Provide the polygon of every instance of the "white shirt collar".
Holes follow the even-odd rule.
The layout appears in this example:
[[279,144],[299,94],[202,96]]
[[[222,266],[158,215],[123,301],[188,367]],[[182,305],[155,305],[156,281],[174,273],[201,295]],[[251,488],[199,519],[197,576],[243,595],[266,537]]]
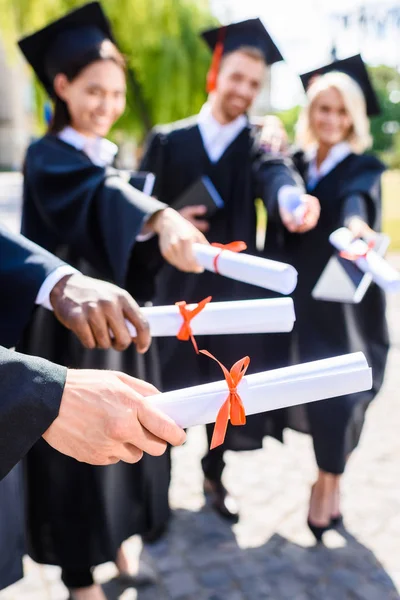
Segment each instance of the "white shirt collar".
[[106,139],[101,137],[91,138],[85,136],[69,126],[67,126],[59,133],[57,137],[66,143],[85,153],[96,166],[105,167],[112,164],[118,151],[117,145]]
[[200,131],[205,149],[211,161],[216,162],[221,158],[225,151],[242,130],[247,126],[248,120],[245,115],[241,115],[231,122],[227,124],[221,124],[216,120],[212,114],[210,103],[205,103],[201,109],[197,119],[197,123]]
[[307,157],[309,161],[308,176],[308,188],[313,189],[321,179],[329,173],[352,152],[352,150],[348,142],[344,141],[337,144],[331,148],[323,162],[318,169],[316,161],[317,152],[317,148],[314,148],[307,153]]

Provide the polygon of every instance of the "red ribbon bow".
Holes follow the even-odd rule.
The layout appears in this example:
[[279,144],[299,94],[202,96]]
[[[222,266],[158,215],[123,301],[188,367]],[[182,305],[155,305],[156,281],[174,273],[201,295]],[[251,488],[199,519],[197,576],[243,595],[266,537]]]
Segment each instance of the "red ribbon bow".
[[375,248],[375,242],[376,241],[372,240],[367,243],[367,249],[363,252],[362,252],[340,251],[339,256],[347,260],[354,261],[355,261],[361,258],[367,258],[369,252]]
[[214,247],[220,248],[220,252],[216,255],[213,261],[213,265],[214,267],[215,273],[219,274],[218,265],[218,261],[221,255],[224,250],[228,250],[232,252],[237,253],[241,252],[247,249],[246,243],[242,241],[235,241],[227,244],[213,243],[210,245]]
[[220,366],[224,374],[229,390],[229,394],[226,400],[219,410],[215,424],[213,435],[210,448],[213,449],[223,444],[225,437],[229,418],[232,425],[243,425],[247,422],[243,403],[237,390],[237,387],[244,376],[250,363],[250,358],[247,356],[236,362],[233,366],[230,371],[210,353],[205,350],[200,350],[201,353],[216,361]]
[[178,307],[181,315],[183,319],[182,325],[177,335],[177,338],[182,341],[188,341],[190,338],[197,354],[199,353],[196,341],[193,334],[191,326],[191,322],[193,318],[199,314],[212,299],[212,296],[209,296],[197,304],[192,308],[187,308],[188,304],[184,301],[182,301],[175,303]]

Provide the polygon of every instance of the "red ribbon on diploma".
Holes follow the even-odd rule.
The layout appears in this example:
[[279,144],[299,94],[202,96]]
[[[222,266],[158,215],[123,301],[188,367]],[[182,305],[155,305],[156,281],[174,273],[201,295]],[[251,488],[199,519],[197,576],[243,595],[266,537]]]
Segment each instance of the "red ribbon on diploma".
[[205,350],[200,350],[201,353],[216,361],[220,366],[224,374],[229,390],[229,395],[219,411],[216,420],[212,439],[210,449],[213,449],[220,445],[224,442],[229,418],[232,425],[243,425],[247,422],[243,403],[237,390],[237,387],[244,376],[250,363],[250,358],[247,356],[236,362],[230,370],[230,371],[219,361],[212,354]]
[[209,296],[197,304],[192,308],[188,308],[187,302],[183,301],[175,303],[178,307],[181,315],[183,319],[182,325],[177,335],[177,338],[182,341],[188,341],[190,338],[197,354],[199,353],[196,341],[193,334],[191,326],[191,322],[193,318],[199,314],[212,299],[212,296]]
[[367,249],[363,252],[362,252],[340,251],[339,256],[347,260],[354,261],[355,261],[361,258],[367,258],[367,257],[371,250],[375,249],[375,241],[371,240],[367,245]]
[[227,244],[213,243],[210,245],[214,247],[220,248],[220,252],[216,255],[213,261],[213,265],[214,267],[215,273],[219,274],[218,265],[218,261],[221,255],[224,250],[228,250],[232,252],[237,253],[241,252],[247,249],[246,243],[242,241],[235,241]]

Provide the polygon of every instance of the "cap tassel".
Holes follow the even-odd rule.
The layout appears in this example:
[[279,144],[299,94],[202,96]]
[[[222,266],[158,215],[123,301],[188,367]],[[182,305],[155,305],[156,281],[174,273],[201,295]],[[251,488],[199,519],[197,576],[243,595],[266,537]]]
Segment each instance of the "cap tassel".
[[219,33],[219,39],[216,45],[213,53],[212,62],[209,71],[207,75],[207,84],[206,89],[207,93],[213,92],[216,88],[217,79],[224,50],[224,43],[226,32],[226,27],[222,27]]

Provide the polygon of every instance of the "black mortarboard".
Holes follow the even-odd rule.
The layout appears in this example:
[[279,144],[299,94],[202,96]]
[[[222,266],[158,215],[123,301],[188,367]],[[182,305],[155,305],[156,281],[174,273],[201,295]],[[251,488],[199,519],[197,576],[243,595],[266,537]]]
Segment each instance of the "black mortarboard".
[[[362,272],[353,261],[346,260],[337,253],[331,257],[321,275],[312,292],[312,297],[317,300],[356,304],[361,302],[372,282],[371,274]],[[375,243],[374,250],[380,256],[384,256],[390,244],[390,238],[384,234],[378,234]]]
[[109,39],[115,43],[109,21],[105,15],[99,2],[91,2],[71,12],[40,30],[22,39],[18,42],[22,52],[33,68],[37,76],[50,96],[54,96],[53,83],[55,75],[61,71],[64,66],[83,56],[99,46],[104,40]]
[[282,55],[259,18],[254,18],[205,31],[200,34],[213,52],[218,44],[221,40],[224,48],[223,54],[236,50],[242,46],[248,46],[255,47],[262,51],[267,64],[271,65],[275,63],[283,60]]
[[358,83],[361,88],[365,98],[367,107],[367,115],[372,116],[379,115],[381,111],[378,99],[370,80],[367,69],[360,54],[341,60],[335,61],[327,65],[299,76],[306,91],[315,77],[321,75],[331,72],[341,72],[346,74]]

